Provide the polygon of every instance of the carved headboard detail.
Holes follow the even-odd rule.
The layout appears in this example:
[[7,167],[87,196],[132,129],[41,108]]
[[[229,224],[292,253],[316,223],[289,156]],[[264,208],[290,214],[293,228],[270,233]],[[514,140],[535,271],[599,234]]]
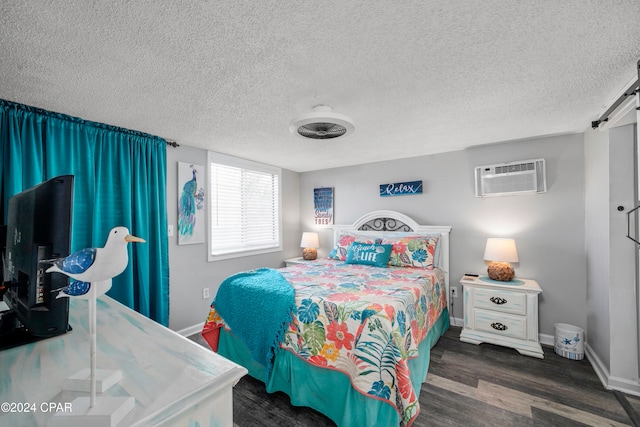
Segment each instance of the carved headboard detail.
[[360,226],[358,230],[369,231],[390,231],[409,232],[414,231],[410,226],[401,221],[397,219],[393,218],[383,217],[385,218],[376,218],[372,219],[365,223]]

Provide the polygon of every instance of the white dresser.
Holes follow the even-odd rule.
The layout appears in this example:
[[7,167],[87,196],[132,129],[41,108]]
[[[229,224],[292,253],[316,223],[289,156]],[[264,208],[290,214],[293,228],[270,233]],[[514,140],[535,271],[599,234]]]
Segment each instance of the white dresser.
[[485,342],[514,348],[522,354],[540,358],[544,358],[544,354],[538,338],[538,295],[543,291],[535,280],[521,279],[516,279],[513,284],[506,282],[502,283],[486,278],[464,276],[460,282],[463,287],[464,323],[460,338],[463,342],[478,344]]
[[[247,370],[103,295],[97,301],[97,368],[120,370],[123,378],[104,393],[111,396],[130,396],[135,398],[135,406],[118,425],[123,426],[220,426],[233,427],[232,388]],[[89,366],[88,315],[88,301],[75,299],[70,302],[70,324],[73,330],[64,335],[9,349],[0,351],[0,402],[14,403],[15,412],[3,410],[0,414],[0,426],[46,426],[49,419],[57,412],[65,410],[76,397],[90,395],[85,392],[62,391],[62,386],[66,378]]]

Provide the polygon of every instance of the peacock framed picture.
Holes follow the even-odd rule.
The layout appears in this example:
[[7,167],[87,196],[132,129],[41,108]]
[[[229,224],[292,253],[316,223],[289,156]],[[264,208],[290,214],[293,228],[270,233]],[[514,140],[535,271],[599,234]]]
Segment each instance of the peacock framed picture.
[[204,166],[181,162],[178,162],[178,227],[177,227],[179,245],[196,244],[204,243],[205,239],[205,192],[204,185],[205,179]]

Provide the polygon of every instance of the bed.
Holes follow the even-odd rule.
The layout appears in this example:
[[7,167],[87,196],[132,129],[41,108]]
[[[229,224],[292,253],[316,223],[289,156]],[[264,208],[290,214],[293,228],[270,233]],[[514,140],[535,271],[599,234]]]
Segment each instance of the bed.
[[288,394],[293,405],[311,407],[326,415],[340,426],[363,425],[410,426],[420,411],[418,393],[428,371],[430,350],[449,326],[449,226],[432,226],[420,225],[404,214],[384,210],[366,214],[350,225],[334,225],[334,247],[329,257],[280,269],[259,269],[230,276],[220,285],[201,334],[213,350],[247,368],[251,376],[264,381],[268,392],[282,391]]

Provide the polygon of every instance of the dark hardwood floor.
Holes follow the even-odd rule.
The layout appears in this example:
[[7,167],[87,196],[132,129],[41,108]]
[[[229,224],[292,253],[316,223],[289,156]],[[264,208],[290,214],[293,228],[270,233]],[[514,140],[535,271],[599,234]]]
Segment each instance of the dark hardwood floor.
[[[433,348],[428,376],[420,394],[421,411],[412,426],[605,426],[638,425],[639,398],[605,390],[588,361],[576,361],[563,358],[554,353],[553,347],[544,347],[545,359],[538,359],[521,355],[515,350],[489,344],[476,345],[459,342],[460,327],[451,327]],[[267,394],[263,383],[245,375],[234,388],[234,422],[238,427],[268,426],[334,426],[333,422],[321,414],[309,408],[292,406],[284,393]],[[190,338],[208,348],[198,334]]]

